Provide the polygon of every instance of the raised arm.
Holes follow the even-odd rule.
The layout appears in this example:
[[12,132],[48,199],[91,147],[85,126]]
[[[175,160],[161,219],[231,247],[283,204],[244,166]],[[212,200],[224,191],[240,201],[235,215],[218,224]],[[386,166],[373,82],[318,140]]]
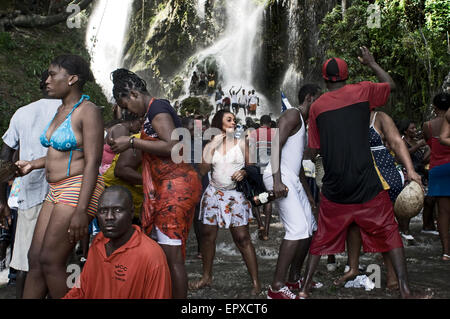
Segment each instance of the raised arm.
[[217,135],[204,147],[203,154],[202,163],[199,164],[199,174],[202,176],[206,175],[211,169],[212,167],[212,158],[214,154],[214,151],[222,144],[225,137],[225,133]]
[[372,69],[375,73],[379,81],[380,82],[385,83],[389,83],[390,88],[391,92],[395,90],[396,86],[391,76],[378,65],[375,60],[373,56],[367,47],[363,46],[364,47],[360,47],[361,51],[362,57],[357,56],[359,60],[362,64],[366,65]]

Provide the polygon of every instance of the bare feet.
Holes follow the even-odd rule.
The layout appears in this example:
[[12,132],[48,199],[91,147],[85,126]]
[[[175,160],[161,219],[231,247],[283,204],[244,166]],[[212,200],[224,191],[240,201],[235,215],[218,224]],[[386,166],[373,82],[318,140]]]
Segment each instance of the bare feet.
[[205,279],[206,278],[202,278],[202,279],[189,282],[189,289],[192,290],[196,290],[201,289],[208,286],[209,287],[211,286],[212,280],[211,278]]
[[333,282],[335,284],[333,285],[339,286],[345,284],[347,281],[355,279],[359,274],[359,270],[357,269],[351,269],[347,272],[341,277],[337,279]]
[[404,299],[432,299],[434,292],[430,289],[426,289],[425,293],[414,294],[402,295],[401,298]]
[[251,295],[254,296],[258,295],[260,294],[262,290],[261,289],[261,285],[258,281],[257,283],[254,283],[254,286],[251,292]]
[[300,291],[298,295],[300,299],[307,299],[309,298],[309,294],[305,292]]
[[258,229],[258,238],[263,241],[267,241],[269,238],[268,234],[267,233],[263,227]]
[[399,286],[397,281],[393,282],[389,282],[388,280],[386,287],[386,289],[391,290],[398,290],[399,288]]

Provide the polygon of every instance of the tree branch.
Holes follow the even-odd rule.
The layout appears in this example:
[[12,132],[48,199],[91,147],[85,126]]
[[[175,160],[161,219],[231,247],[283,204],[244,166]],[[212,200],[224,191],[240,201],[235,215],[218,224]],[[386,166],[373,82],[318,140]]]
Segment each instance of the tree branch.
[[[21,14],[13,18],[7,17],[0,19],[0,30],[5,27],[13,26],[20,27],[45,27],[50,26],[66,21],[68,17],[73,13],[64,11],[58,14],[48,16],[44,16],[35,14],[25,15]],[[78,5],[81,11],[87,8],[87,6],[94,0],[76,0],[69,3]]]

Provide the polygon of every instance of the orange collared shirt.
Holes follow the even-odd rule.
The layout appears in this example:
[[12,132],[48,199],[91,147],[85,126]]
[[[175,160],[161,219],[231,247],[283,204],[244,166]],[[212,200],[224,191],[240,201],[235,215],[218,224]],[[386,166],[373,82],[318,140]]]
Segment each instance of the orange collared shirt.
[[105,246],[109,240],[100,232],[95,238],[89,250],[88,257],[77,285],[66,294],[63,299],[168,299],[172,296],[170,273],[165,254],[157,243],[142,232],[138,226],[134,225],[135,231],[129,241],[107,257]]

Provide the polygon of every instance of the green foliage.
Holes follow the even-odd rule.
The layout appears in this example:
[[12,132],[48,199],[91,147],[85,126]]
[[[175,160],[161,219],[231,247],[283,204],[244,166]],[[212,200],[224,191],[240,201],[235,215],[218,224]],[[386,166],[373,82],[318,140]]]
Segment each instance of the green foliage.
[[[78,54],[89,61],[89,56],[84,44],[84,30],[68,29],[63,24],[49,28],[41,29],[18,30],[0,33],[0,115],[0,136],[8,129],[10,119],[18,107],[26,105],[43,97],[39,89],[40,77],[43,71],[47,69],[52,59],[61,54],[68,53]],[[105,121],[112,119],[112,111],[99,85],[95,83],[87,83],[83,92],[91,97],[91,101],[100,106],[104,106],[103,113]]]
[[387,111],[395,118],[408,117],[418,122],[424,121],[427,117],[428,107],[434,95],[438,91],[445,76],[449,72],[450,56],[447,51],[447,35],[450,7],[449,0],[382,0],[376,1],[381,10],[381,20],[380,28],[369,28],[367,23],[370,13],[367,9],[370,3],[364,0],[355,0],[347,10],[343,19],[340,5],[338,6],[324,18],[320,31],[320,42],[327,46],[327,57],[337,56],[346,60],[349,66],[349,81],[354,83],[365,80],[376,81],[376,77],[369,68],[361,64],[357,58],[360,53],[359,47],[366,46],[371,50],[378,64],[390,74],[396,83],[397,91],[393,94]]
[[213,106],[209,103],[207,99],[203,98],[195,97],[188,97],[181,102],[180,113],[180,114],[185,115],[186,113],[200,115],[209,116],[213,110]]
[[0,32],[0,52],[5,51],[11,50],[15,48],[15,45],[11,38],[10,34],[6,32]]

